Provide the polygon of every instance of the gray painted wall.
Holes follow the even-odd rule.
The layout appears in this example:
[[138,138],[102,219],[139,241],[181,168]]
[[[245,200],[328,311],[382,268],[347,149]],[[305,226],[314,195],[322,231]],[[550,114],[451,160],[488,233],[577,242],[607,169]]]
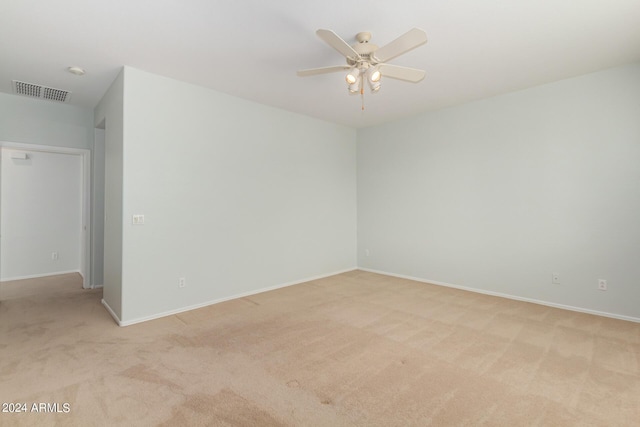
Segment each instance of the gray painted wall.
[[122,318],[122,274],[123,250],[122,246],[123,214],[122,208],[123,188],[123,129],[124,107],[124,69],[119,74],[95,109],[95,126],[104,130],[103,138],[105,163],[104,170],[104,220],[103,227],[104,231],[103,274],[103,300],[116,317]]
[[[640,318],[640,220],[640,64],[634,64],[422,115],[358,131],[358,265],[363,268],[589,310]],[[597,290],[598,279],[608,279],[608,292]],[[551,284],[552,273],[560,273],[560,284]]]
[[104,267],[103,263],[104,255],[104,202],[105,180],[105,130],[96,128],[95,133],[94,147],[92,159],[92,211],[92,231],[93,237],[91,245],[92,255],[92,265],[91,269],[92,279],[91,283],[95,286],[102,286],[104,282]]
[[0,93],[0,140],[22,143],[84,149],[92,149],[94,136],[93,117],[93,111],[75,106],[28,98],[22,96]]
[[[355,268],[356,264],[356,130],[247,101],[181,82],[125,67],[124,86],[122,245],[122,322],[128,323],[246,293]],[[110,118],[107,114],[107,183],[109,179]],[[145,214],[145,225],[132,225],[133,214]],[[107,202],[106,236],[113,234],[109,227],[109,207]],[[186,278],[187,287],[179,288],[179,277]],[[107,285],[105,264],[105,291]]]

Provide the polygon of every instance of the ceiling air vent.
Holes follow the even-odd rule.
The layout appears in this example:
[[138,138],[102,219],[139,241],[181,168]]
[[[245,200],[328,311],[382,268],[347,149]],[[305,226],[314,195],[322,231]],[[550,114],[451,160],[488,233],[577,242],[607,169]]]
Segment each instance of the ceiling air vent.
[[52,88],[40,85],[13,80],[13,90],[15,94],[31,97],[55,101],[58,102],[68,103],[71,96],[71,92],[59,89]]

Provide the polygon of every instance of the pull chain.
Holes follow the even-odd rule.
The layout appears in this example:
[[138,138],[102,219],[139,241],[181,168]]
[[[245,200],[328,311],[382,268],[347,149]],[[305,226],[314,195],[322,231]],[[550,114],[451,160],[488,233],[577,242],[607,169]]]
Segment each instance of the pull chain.
[[364,103],[364,90],[363,85],[360,90],[362,106],[361,105],[361,109],[363,112],[365,108]]

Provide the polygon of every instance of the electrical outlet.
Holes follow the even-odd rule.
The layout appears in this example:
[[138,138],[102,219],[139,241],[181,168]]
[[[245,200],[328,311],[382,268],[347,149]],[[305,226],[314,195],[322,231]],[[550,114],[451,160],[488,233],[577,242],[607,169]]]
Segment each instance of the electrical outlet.
[[59,255],[58,252],[52,252],[51,257],[52,260],[55,261],[59,259]]
[[136,214],[132,216],[132,224],[137,225],[144,225],[145,219],[143,214]]
[[552,284],[560,284],[560,277],[559,273],[552,273]]
[[604,279],[599,279],[598,282],[598,289],[601,290],[605,291],[608,290],[607,283],[608,282]]
[[369,249],[365,249],[365,256],[368,257],[370,256],[370,251]]
[[179,283],[178,283],[180,288],[182,288],[186,286],[186,278],[179,278]]

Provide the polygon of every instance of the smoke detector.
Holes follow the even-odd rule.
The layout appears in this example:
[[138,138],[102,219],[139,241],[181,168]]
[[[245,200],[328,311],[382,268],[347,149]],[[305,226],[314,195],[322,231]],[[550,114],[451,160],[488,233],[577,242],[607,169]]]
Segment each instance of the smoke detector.
[[13,80],[13,91],[15,94],[29,97],[42,99],[65,103],[69,103],[71,95],[71,91],[62,90],[36,84]]
[[81,76],[85,74],[85,70],[83,68],[75,66],[72,66],[67,68],[67,70],[71,73],[78,76]]

